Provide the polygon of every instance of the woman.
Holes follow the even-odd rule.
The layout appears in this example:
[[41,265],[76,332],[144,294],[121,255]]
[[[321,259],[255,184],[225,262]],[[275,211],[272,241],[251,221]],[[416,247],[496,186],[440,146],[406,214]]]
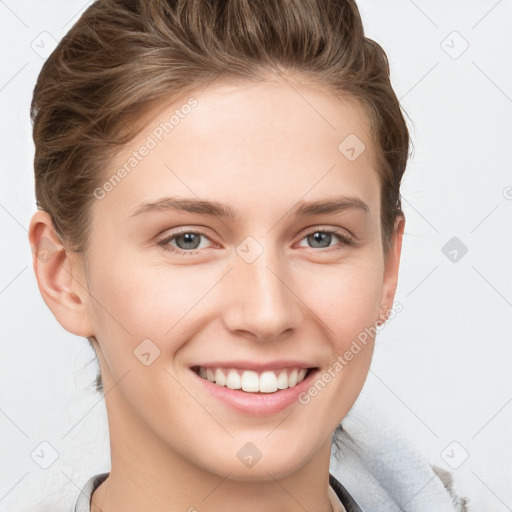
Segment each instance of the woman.
[[409,135],[400,107],[390,84],[388,63],[382,47],[365,37],[357,7],[352,0],[175,0],[99,0],[88,8],[43,66],[33,97],[37,210],[32,219],[29,233],[39,288],[47,305],[66,331],[89,338],[98,358],[107,409],[111,446],[111,472],[90,478],[77,502],[75,511],[196,510],[356,511],[362,510],[339,481],[329,474],[330,444],[364,384],[372,357],[376,327],[386,321],[393,307],[405,220],[400,203],[400,184],[408,158]]

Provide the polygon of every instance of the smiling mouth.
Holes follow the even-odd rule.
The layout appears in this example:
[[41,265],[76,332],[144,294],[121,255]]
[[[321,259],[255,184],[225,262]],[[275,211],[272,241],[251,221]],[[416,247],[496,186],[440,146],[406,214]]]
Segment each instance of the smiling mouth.
[[259,372],[251,370],[244,370],[233,368],[227,368],[194,366],[192,369],[198,376],[218,386],[241,391],[248,393],[274,393],[286,389],[295,387],[318,368],[284,368],[277,370],[270,370]]

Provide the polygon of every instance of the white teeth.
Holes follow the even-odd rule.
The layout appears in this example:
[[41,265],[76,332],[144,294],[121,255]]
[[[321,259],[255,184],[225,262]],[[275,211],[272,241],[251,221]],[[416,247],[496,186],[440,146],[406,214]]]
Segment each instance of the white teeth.
[[288,378],[289,387],[292,387],[296,385],[297,383],[297,373],[298,373],[296,369],[293,369]]
[[227,385],[226,384],[226,378],[224,374],[221,369],[216,369],[215,374],[215,381],[218,385],[223,386]]
[[277,377],[273,371],[266,371],[261,374],[259,382],[259,392],[270,393],[277,391],[278,387],[277,386]]
[[198,372],[201,377],[220,386],[224,386],[230,389],[236,390],[241,389],[246,392],[260,393],[271,393],[291,387],[295,386],[303,381],[307,372],[306,368],[272,371],[264,371],[260,374],[254,371],[247,370],[245,371],[233,369],[207,368],[200,367]]
[[288,384],[288,376],[285,370],[282,370],[279,374],[278,378],[277,379],[277,385],[278,389],[286,389],[289,387]]
[[248,392],[259,392],[259,381],[257,373],[253,371],[244,371],[242,374],[242,380],[241,378],[242,386],[242,390]]
[[241,389],[242,385],[241,382],[241,378],[239,374],[236,370],[232,369],[230,370],[229,370],[226,383],[226,387],[227,387],[234,390],[239,389]]

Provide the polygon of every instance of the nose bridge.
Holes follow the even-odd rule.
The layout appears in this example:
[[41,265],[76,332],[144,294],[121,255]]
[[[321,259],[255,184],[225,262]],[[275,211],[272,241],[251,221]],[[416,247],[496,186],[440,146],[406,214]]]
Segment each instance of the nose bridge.
[[274,339],[286,331],[296,328],[299,324],[301,316],[299,301],[293,292],[293,286],[286,262],[282,256],[269,247],[263,247],[263,243],[245,239],[237,248],[237,255],[235,259],[235,268],[230,272],[229,295],[224,316],[227,327],[233,331],[248,331],[261,340]]

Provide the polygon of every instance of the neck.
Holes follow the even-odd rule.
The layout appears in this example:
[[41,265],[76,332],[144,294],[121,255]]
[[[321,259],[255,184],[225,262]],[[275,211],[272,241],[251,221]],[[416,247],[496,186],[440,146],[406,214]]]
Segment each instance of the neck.
[[214,473],[201,466],[201,461],[192,461],[171,448],[149,429],[140,418],[131,413],[131,409],[122,400],[119,393],[112,392],[106,396],[111,444],[111,469],[109,477],[94,492],[91,502],[91,512],[134,512],[142,510],[157,512],[180,510],[190,512],[223,512],[227,510],[242,510],[249,512],[271,511],[296,512],[307,510],[326,512],[332,511],[328,496],[328,484],[331,443],[330,437],[324,441],[315,454],[301,467],[291,472],[280,474],[270,472],[261,465],[254,466],[253,480],[238,480],[231,478],[229,469]]

